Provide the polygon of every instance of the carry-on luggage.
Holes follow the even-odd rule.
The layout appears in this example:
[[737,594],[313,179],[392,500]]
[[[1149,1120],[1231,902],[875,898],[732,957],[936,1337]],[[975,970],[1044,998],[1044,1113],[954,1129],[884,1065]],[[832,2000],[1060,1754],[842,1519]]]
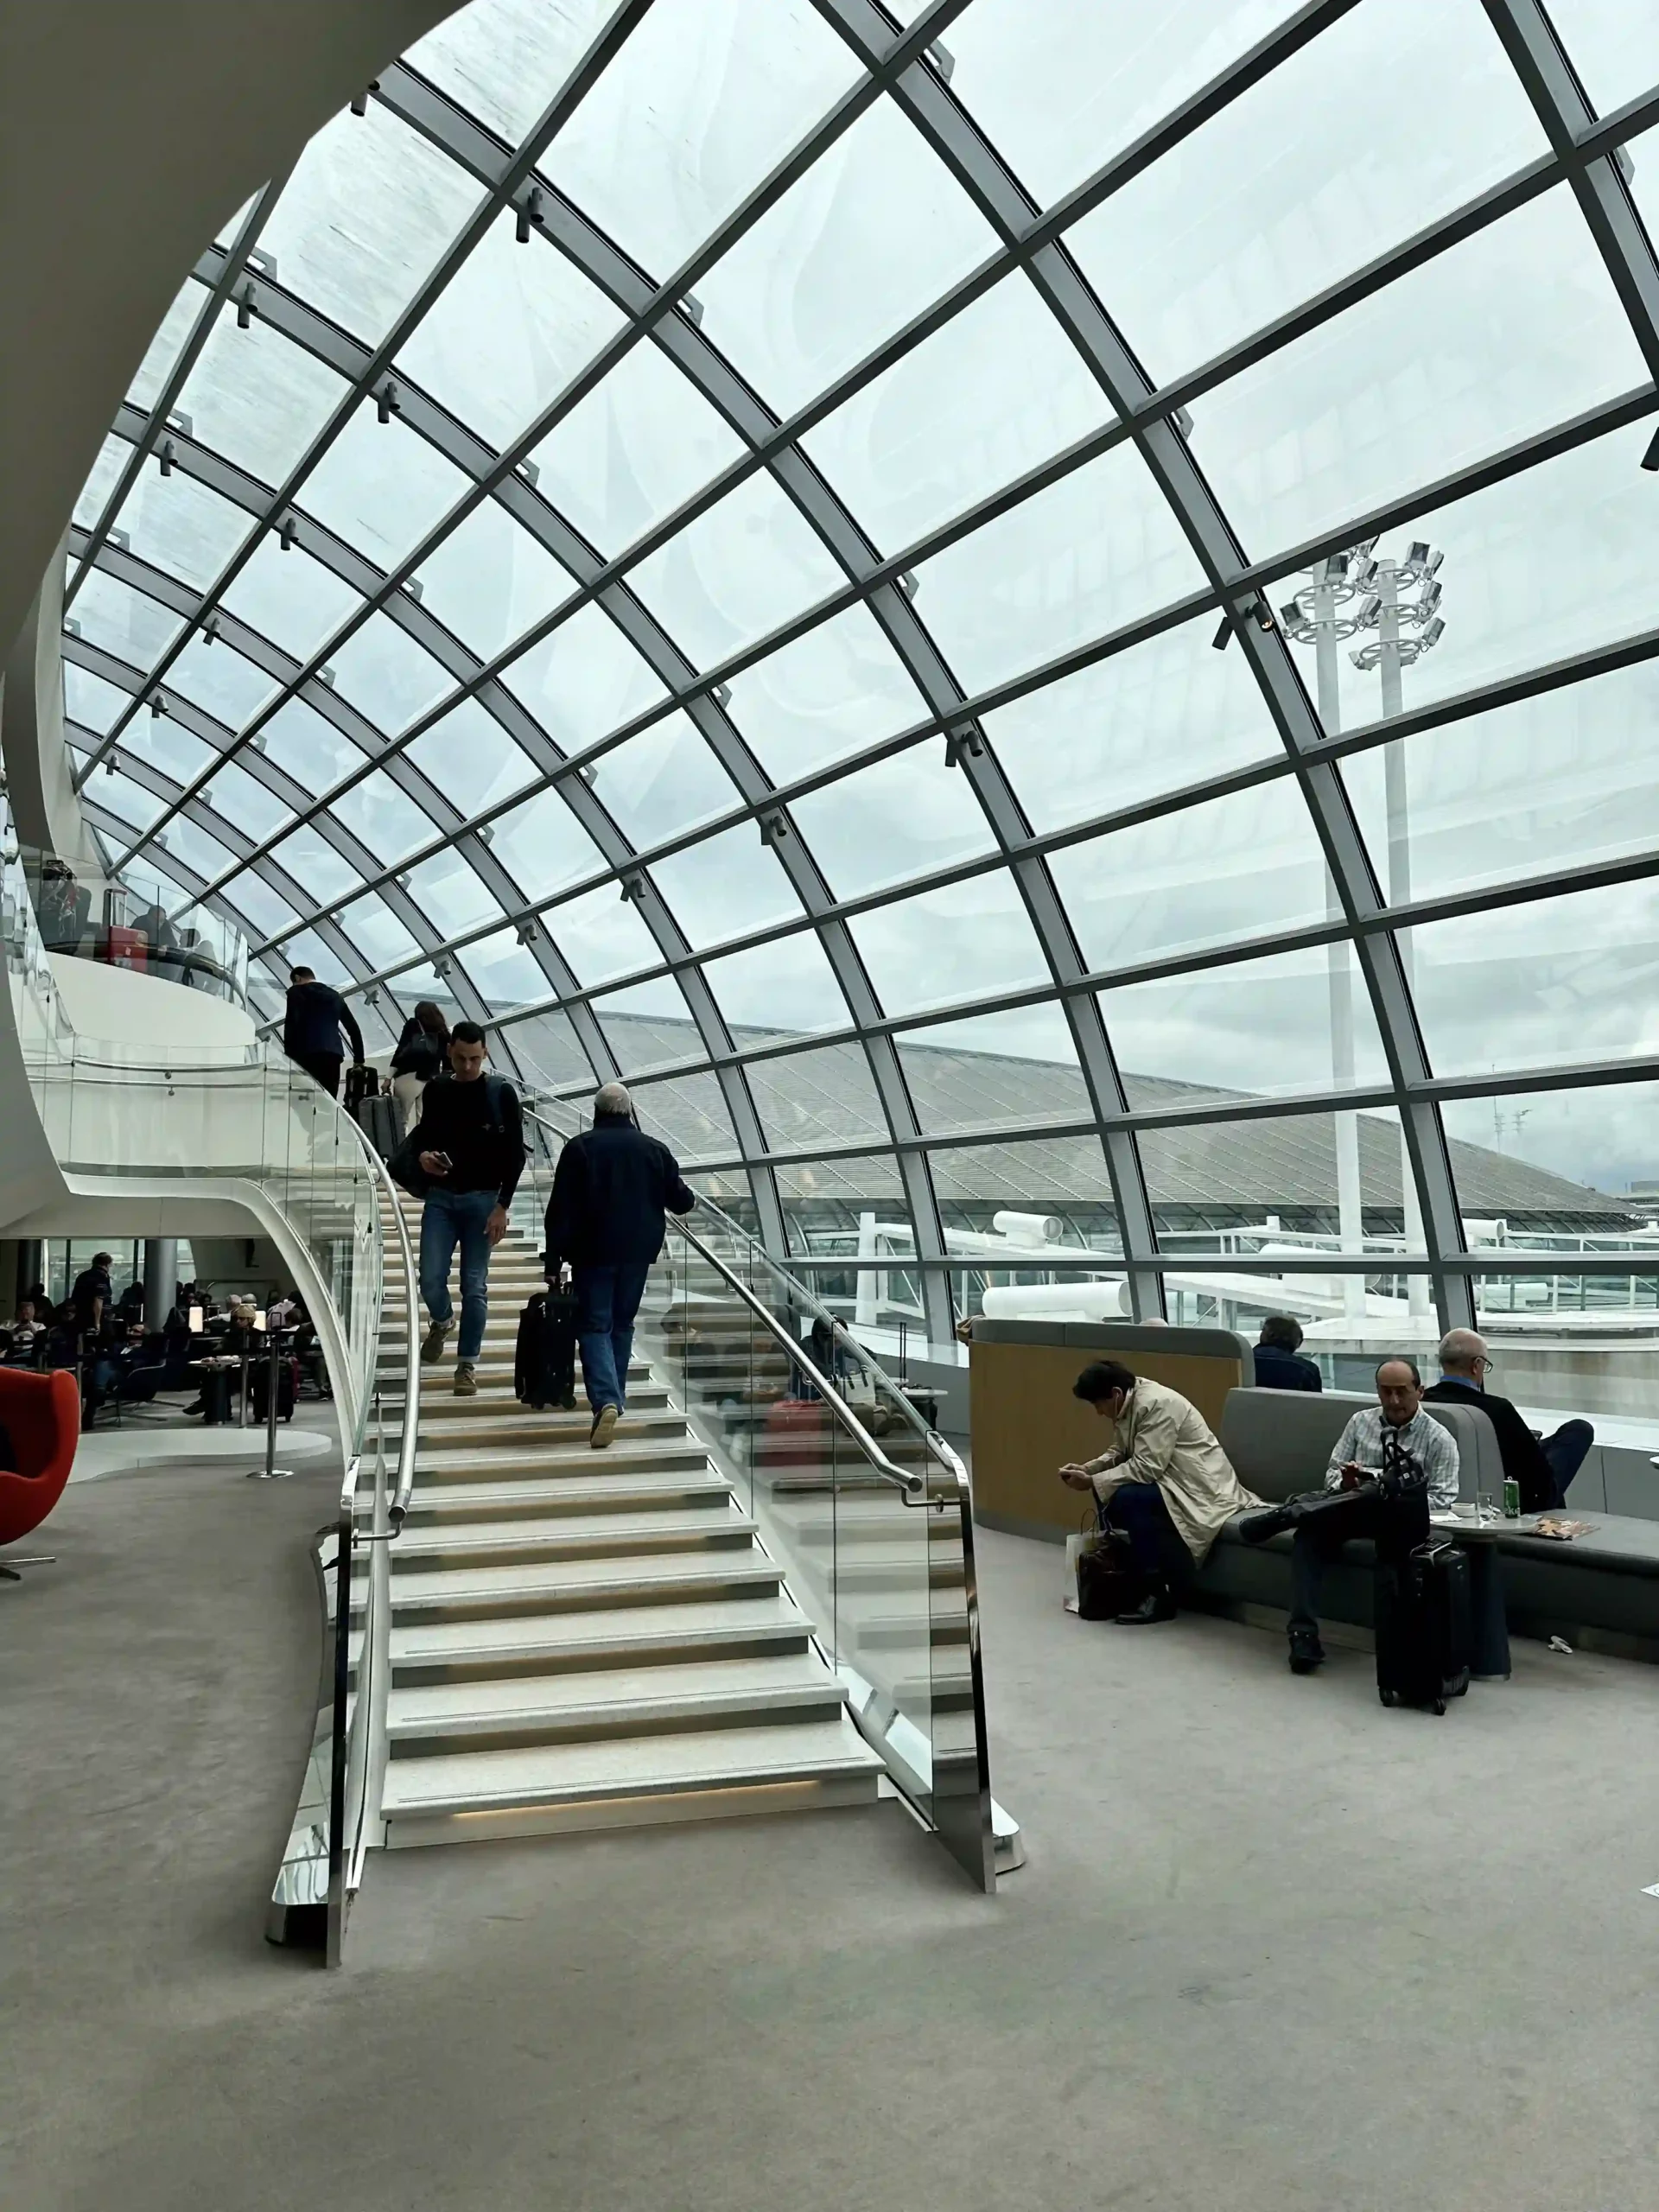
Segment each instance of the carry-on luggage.
[[576,1300],[569,1291],[551,1290],[532,1294],[520,1315],[515,1352],[515,1394],[520,1402],[539,1411],[550,1408],[569,1410],[575,1407]]
[[1468,1688],[1472,1648],[1469,1567],[1466,1555],[1453,1543],[1432,1541],[1414,1549],[1401,1567],[1377,1567],[1375,1616],[1376,1681],[1382,1703],[1423,1705],[1443,1715],[1449,1699],[1464,1694]]
[[1078,1618],[1087,1620],[1112,1620],[1141,1605],[1147,1593],[1146,1579],[1135,1565],[1128,1540],[1120,1531],[1102,1527],[1091,1548],[1084,1548],[1077,1557],[1076,1575]]
[[362,1096],[357,1106],[355,1117],[364,1134],[383,1160],[388,1158],[397,1147],[402,1140],[396,1103],[389,1093],[378,1092]]
[[[785,1398],[775,1401],[766,1408],[763,1428],[758,1441],[757,1460],[766,1470],[785,1467],[821,1469],[827,1476],[831,1470],[829,1409],[822,1398]],[[847,1446],[843,1471],[853,1471],[853,1447]]]
[[348,1064],[345,1071],[343,1090],[343,1103],[346,1112],[360,1121],[360,1108],[364,1100],[379,1094],[378,1074],[372,1065]]
[[[256,1423],[264,1423],[269,1420],[270,1397],[270,1364],[268,1354],[262,1356],[260,1348],[256,1346],[249,1372],[252,1413]],[[279,1355],[277,1364],[277,1416],[280,1421],[292,1421],[299,1382],[299,1363],[295,1357]]]

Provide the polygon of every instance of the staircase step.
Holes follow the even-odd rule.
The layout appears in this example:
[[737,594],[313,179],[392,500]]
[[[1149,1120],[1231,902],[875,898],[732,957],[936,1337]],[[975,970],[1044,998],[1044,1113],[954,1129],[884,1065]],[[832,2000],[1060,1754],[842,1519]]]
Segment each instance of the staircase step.
[[459,1681],[683,1662],[699,1659],[807,1651],[813,1625],[782,1587],[739,1597],[662,1604],[607,1612],[547,1613],[460,1622],[425,1620],[391,1627],[390,1647],[395,1686],[414,1681]]
[[602,1467],[625,1473],[681,1471],[705,1467],[708,1455],[702,1446],[691,1441],[630,1440],[625,1436],[601,1452],[581,1440],[556,1446],[515,1447],[509,1440],[499,1449],[418,1449],[416,1479],[445,1483],[507,1480],[516,1473],[532,1478],[555,1476],[563,1471],[586,1478]]
[[486,1519],[502,1522],[598,1510],[618,1513],[658,1510],[715,1511],[723,1509],[732,1497],[728,1479],[706,1468],[681,1473],[662,1472],[616,1476],[580,1474],[549,1478],[531,1477],[507,1482],[424,1483],[414,1491],[406,1527],[410,1529],[452,1522]]
[[446,1522],[439,1526],[405,1529],[396,1548],[397,1583],[412,1572],[586,1559],[633,1559],[738,1547],[753,1551],[753,1521],[730,1507],[724,1512],[635,1511]]
[[524,1750],[403,1758],[388,1762],[384,1802],[390,1848],[454,1840],[458,1834],[505,1835],[632,1826],[665,1821],[807,1809],[874,1799],[882,1764],[842,1713],[833,1720],[541,1745]]
[[752,1542],[749,1549],[639,1558],[580,1560],[515,1566],[407,1572],[395,1563],[391,1583],[392,1623],[398,1625],[422,1619],[462,1620],[650,1605],[775,1591],[781,1587],[781,1569]]
[[[420,1408],[420,1435],[423,1444],[443,1450],[461,1449],[475,1445],[485,1448],[579,1446],[587,1450],[593,1421],[586,1408],[576,1413],[532,1410],[513,1400],[507,1408],[468,1412],[476,1402],[449,1393],[447,1405],[440,1396],[429,1409],[424,1395]],[[686,1441],[687,1429],[683,1416],[666,1408],[630,1409],[616,1431],[620,1439]]]
[[810,1652],[798,1652],[744,1659],[721,1659],[641,1668],[393,1688],[390,1697],[388,1735],[392,1758],[512,1747],[514,1743],[550,1742],[599,1733],[615,1735],[664,1732],[689,1726],[722,1727],[787,1719],[833,1719],[847,1697],[845,1689]]

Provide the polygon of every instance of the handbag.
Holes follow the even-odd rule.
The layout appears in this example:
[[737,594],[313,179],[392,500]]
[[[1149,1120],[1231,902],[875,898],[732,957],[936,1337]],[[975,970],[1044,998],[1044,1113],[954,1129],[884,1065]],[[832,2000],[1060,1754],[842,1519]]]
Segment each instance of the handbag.
[[1121,1531],[1101,1523],[1091,1543],[1079,1551],[1076,1569],[1078,1618],[1088,1620],[1111,1620],[1140,1605],[1147,1593],[1146,1579],[1135,1565],[1127,1537]]

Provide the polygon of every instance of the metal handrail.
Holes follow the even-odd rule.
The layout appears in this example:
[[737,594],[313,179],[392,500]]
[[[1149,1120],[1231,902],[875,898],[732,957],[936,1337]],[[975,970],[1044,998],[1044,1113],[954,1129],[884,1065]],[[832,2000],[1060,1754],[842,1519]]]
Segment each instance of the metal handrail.
[[[404,1409],[397,1457],[397,1478],[389,1511],[392,1539],[402,1530],[412,1493],[418,1444],[420,1376],[417,1278],[412,1243],[401,1205],[398,1189],[391,1177],[384,1160],[354,1119],[351,1124],[378,1178],[397,1226],[405,1289],[405,1350]],[[342,1489],[341,1511],[349,1510],[355,1486],[354,1472],[348,1470],[347,1486]],[[378,1359],[378,1333],[373,1355]]]

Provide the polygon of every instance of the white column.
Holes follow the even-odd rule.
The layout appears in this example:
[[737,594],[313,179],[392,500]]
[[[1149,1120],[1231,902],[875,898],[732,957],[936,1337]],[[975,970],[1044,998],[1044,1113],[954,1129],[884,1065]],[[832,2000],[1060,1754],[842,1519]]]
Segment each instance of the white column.
[[[1397,740],[1383,747],[1389,906],[1407,904],[1411,897],[1408,799],[1404,744]],[[1382,709],[1384,718],[1398,715],[1402,708],[1397,574],[1393,563],[1383,563],[1376,582],[1382,603],[1379,621]],[[1401,1169],[1404,1234],[1408,1249],[1422,1249],[1425,1239],[1421,1206],[1403,1124],[1401,1132]],[[1433,1310],[1427,1274],[1418,1272],[1408,1276],[1408,1311],[1414,1319],[1427,1318]],[[1396,939],[1408,992],[1414,984],[1409,941],[1402,935]]]
[[[861,1265],[856,1277],[855,1314],[855,1327],[874,1327],[878,1315],[881,1286],[880,1278],[872,1268]],[[858,1256],[861,1262],[873,1262],[877,1255],[876,1216],[874,1211],[864,1211],[859,1217]]]
[[[1340,1247],[1344,1254],[1363,1252],[1363,1198],[1360,1176],[1357,1115],[1338,1110],[1333,1116]],[[1330,1031],[1333,1089],[1351,1087],[1355,1071],[1351,947],[1344,938],[1327,947]],[[1317,704],[1325,734],[1334,737],[1341,725],[1334,593],[1327,564],[1321,569],[1314,591]],[[1363,1322],[1365,1311],[1364,1276],[1357,1274],[1343,1276],[1344,1312],[1350,1323]],[[1335,918],[1343,913],[1335,880],[1326,868],[1326,912]]]

